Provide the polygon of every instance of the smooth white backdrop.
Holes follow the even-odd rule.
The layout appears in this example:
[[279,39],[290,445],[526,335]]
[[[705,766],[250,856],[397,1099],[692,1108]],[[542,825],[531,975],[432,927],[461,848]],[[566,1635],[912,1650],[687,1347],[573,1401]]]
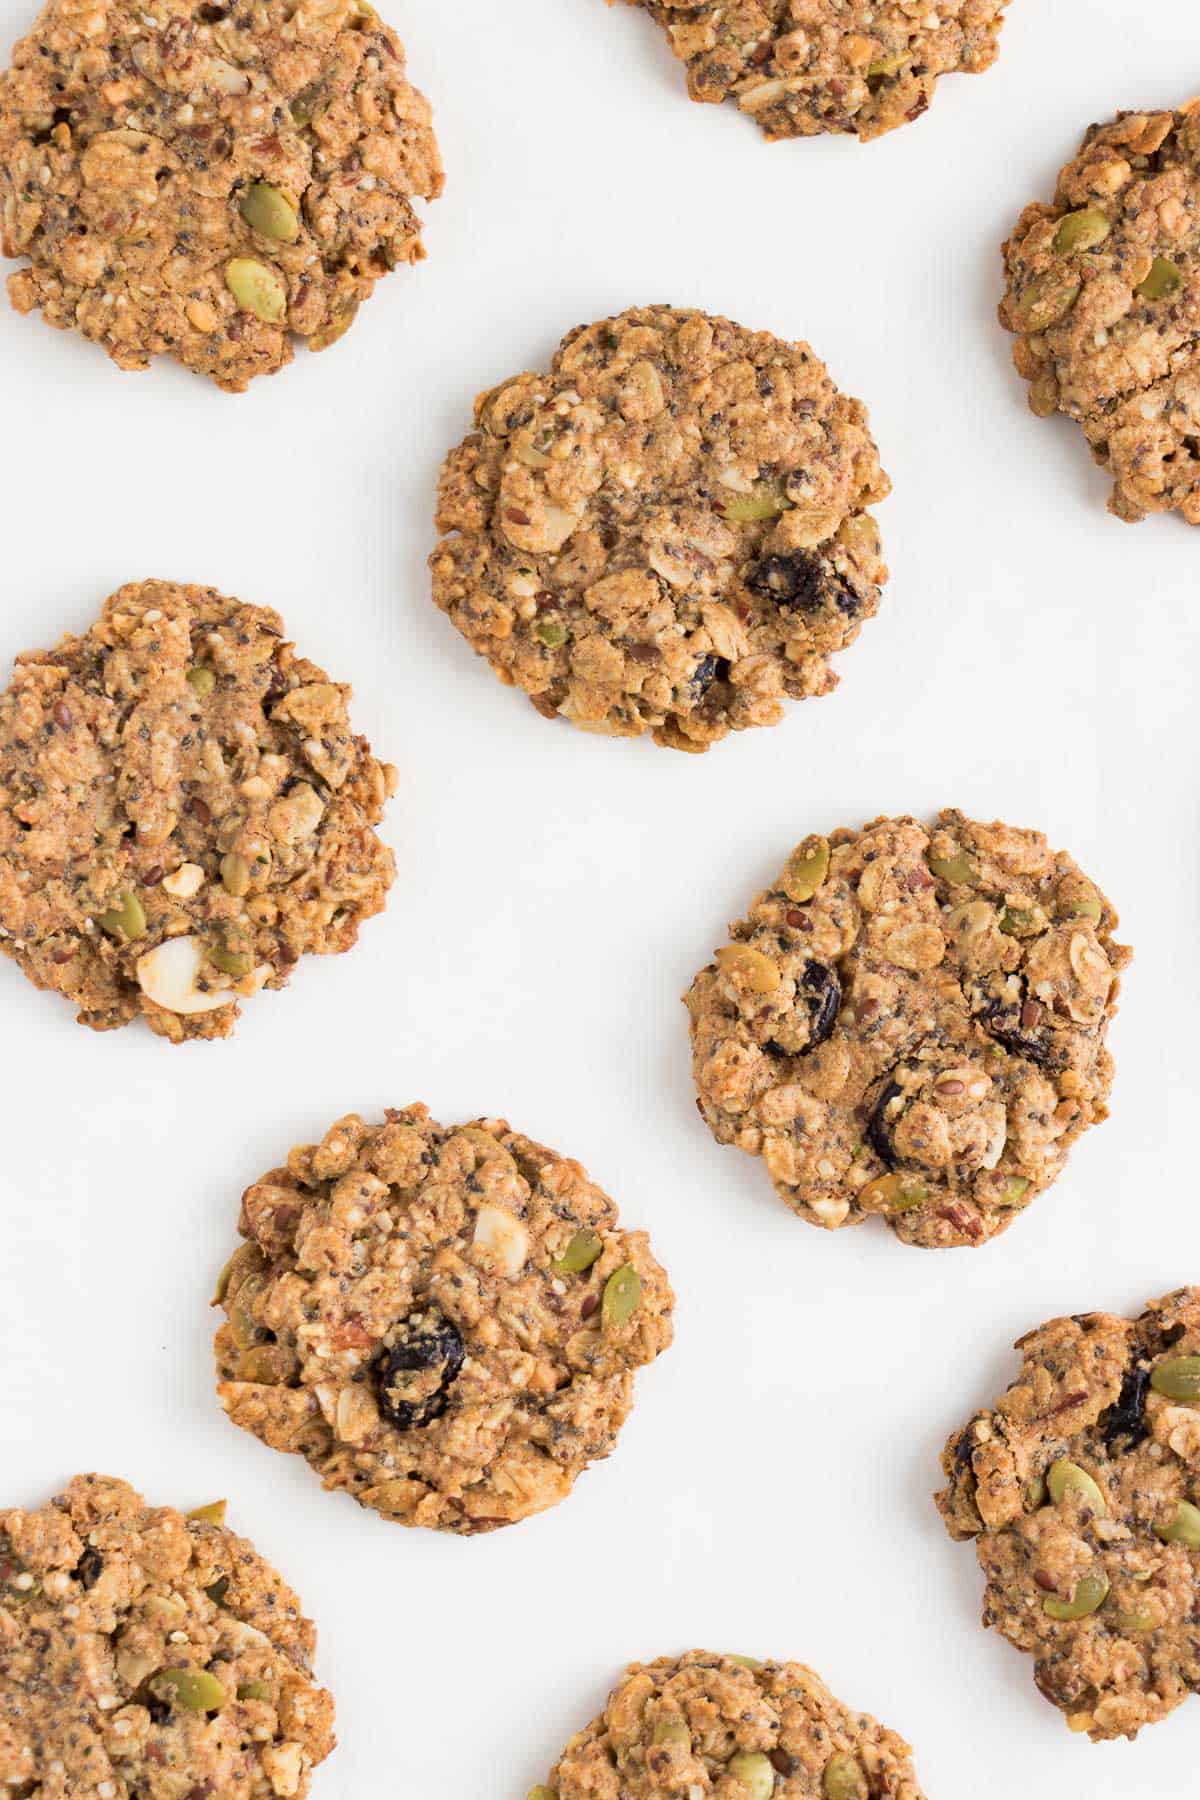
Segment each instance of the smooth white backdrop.
[[[1034,420],[996,320],[1000,242],[1027,199],[1045,196],[1090,119],[1182,100],[1200,79],[1200,28],[1192,0],[1015,0],[994,71],[944,82],[926,119],[871,146],[827,140],[768,146],[735,111],[695,107],[648,17],[594,0],[389,0],[417,81],[433,97],[449,188],[428,219],[429,264],[385,282],[345,342],[234,399],[171,366],[123,376],[91,345],[0,309],[1,660],[87,624],[113,587],[150,574],[208,583],[279,608],[303,651],[356,685],[356,723],[403,773],[386,828],[401,870],[389,909],[347,958],[301,966],[288,993],[251,1004],[233,1042],[172,1050],[140,1028],[100,1039],[0,965],[3,1090],[0,1504],[38,1504],[77,1469],[119,1472],[160,1503],[230,1498],[231,1517],[296,1584],[321,1630],[318,1672],[337,1694],[341,1747],[314,1784],[320,1799],[520,1800],[629,1659],[701,1645],[810,1661],[841,1695],[909,1735],[930,1800],[1191,1795],[1200,1743],[1200,1700],[1130,1745],[1091,1747],[1035,1694],[1029,1663],[977,1624],[982,1586],[972,1551],[946,1540],[930,1501],[943,1437],[1012,1377],[1012,1338],[1061,1310],[1126,1309],[1200,1275],[1196,1210],[1197,798],[1198,538],[1172,518],[1126,527],[1105,514],[1106,483],[1070,424]],[[652,299],[694,305],[813,343],[843,387],[865,399],[896,493],[879,511],[894,576],[881,613],[841,662],[842,690],[695,759],[555,728],[493,679],[427,599],[432,499],[440,455],[468,429],[474,392],[546,359],[571,325]],[[232,1242],[241,1187],[341,1114],[424,1098],[445,1121],[494,1112],[582,1160],[653,1239],[679,1290],[677,1347],[646,1374],[618,1451],[549,1516],[466,1543],[384,1525],[226,1423],[213,1396],[207,1294]],[[946,804],[1043,828],[1111,892],[1137,954],[1111,1040],[1119,1065],[1111,1122],[1076,1147],[1067,1175],[1005,1238],[980,1251],[916,1252],[875,1227],[825,1236],[788,1215],[756,1162],[712,1144],[693,1107],[682,991],[748,899],[807,831]],[[32,23],[32,0],[0,0],[6,44]]]

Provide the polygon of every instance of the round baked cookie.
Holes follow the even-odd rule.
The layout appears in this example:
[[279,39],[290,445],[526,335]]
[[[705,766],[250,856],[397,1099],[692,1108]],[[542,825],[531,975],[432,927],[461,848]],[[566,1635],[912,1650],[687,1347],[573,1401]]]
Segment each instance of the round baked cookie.
[[717,103],[733,98],[771,140],[827,133],[855,134],[864,142],[920,117],[928,108],[940,76],[955,72],[980,73],[995,62],[1006,0],[939,0],[935,7],[911,0],[733,0],[635,0],[663,26],[674,54],[685,64],[692,100]]
[[435,601],[505,682],[522,688],[540,712],[607,735],[634,737],[650,731],[662,746],[700,752],[732,730],[778,722],[785,700],[825,694],[837,684],[829,663],[876,610],[887,571],[880,558],[878,529],[866,508],[890,492],[861,403],[841,395],[810,348],[692,311],[648,306],[570,333],[555,354],[549,375],[523,374],[477,399],[474,431],[446,458],[436,518],[442,538],[431,560]]
[[1061,411],[1081,424],[1095,459],[1113,478],[1109,510],[1126,521],[1140,521],[1147,513],[1178,510],[1190,524],[1200,524],[1200,129],[1199,99],[1177,112],[1131,112],[1088,130],[1079,153],[1060,173],[1054,203],[1027,206],[1004,250],[1007,290],[999,312],[1002,323],[1018,336],[1013,355],[1018,371],[1030,382],[1030,404],[1039,417]]
[[833,1229],[879,1214],[904,1241],[927,1247],[980,1244],[1003,1231],[1062,1170],[1070,1143],[1106,1116],[1113,1066],[1104,1042],[1128,951],[1112,940],[1118,917],[1103,894],[1039,832],[974,822],[948,809],[928,828],[909,816],[805,839],[687,993],[699,1109],[718,1141],[763,1157],[778,1193],[809,1223]]
[[643,1234],[621,1230],[615,1206],[578,1164],[512,1131],[503,1120],[443,1128],[414,1105],[372,1127],[354,1114],[337,1122],[318,1145],[303,1146],[244,1193],[239,1224],[245,1240],[223,1272],[216,1299],[227,1315],[215,1338],[221,1399],[230,1418],[274,1448],[304,1455],[330,1489],[344,1489],[362,1504],[404,1524],[469,1535],[514,1523],[562,1501],[588,1464],[609,1454],[633,1402],[633,1373],[670,1345],[674,1295]]
[[843,1706],[812,1670],[803,1665],[692,1651],[678,1658],[664,1657],[646,1665],[632,1663],[608,1698],[604,1712],[570,1742],[545,1784],[533,1788],[527,1800],[657,1800],[661,1796],[713,1796],[713,1800],[923,1800],[907,1743],[870,1716]]
[[277,614],[196,586],[147,580],[111,595],[90,631],[18,659],[12,683],[0,699],[0,946],[37,986],[58,991],[77,1006],[80,1024],[112,1030],[143,1014],[156,1033],[174,1041],[229,1036],[244,996],[285,985],[301,955],[338,953],[353,946],[361,922],[381,910],[394,874],[393,858],[372,831],[397,778],[349,729],[348,690],[293,651]]
[[169,354],[233,393],[291,361],[294,336],[321,350],[343,334],[381,276],[424,255],[413,199],[437,197],[444,182],[427,102],[407,81],[403,46],[366,0],[156,0],[149,6],[130,0],[50,0],[0,81],[0,248],[30,263],[8,280],[13,307],[99,342],[122,369],[145,369],[154,355]]
[[948,1484],[936,1501],[951,1537],[973,1540],[987,1581],[983,1621],[1035,1659],[1034,1679],[1042,1695],[1064,1713],[1071,1728],[1098,1740],[1136,1736],[1142,1726],[1162,1719],[1200,1686],[1200,1391],[1200,1287],[1168,1294],[1133,1321],[1103,1313],[1056,1319],[1019,1340],[1022,1373],[992,1410],[983,1410],[949,1440],[942,1461]]
[[80,1476],[40,1511],[0,1510],[0,1789],[33,1800],[204,1800],[269,1800],[273,1795],[298,1800],[309,1793],[311,1772],[334,1748],[332,1699],[310,1673],[316,1634],[297,1597],[247,1541],[223,1527],[224,1502],[185,1515],[169,1507],[152,1508],[125,1482],[93,1474]]

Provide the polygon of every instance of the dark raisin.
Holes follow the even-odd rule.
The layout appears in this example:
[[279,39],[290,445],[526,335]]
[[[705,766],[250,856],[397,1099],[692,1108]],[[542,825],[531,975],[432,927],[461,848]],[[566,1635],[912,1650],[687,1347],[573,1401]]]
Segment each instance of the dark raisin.
[[372,1365],[381,1412],[401,1432],[427,1425],[443,1415],[449,1406],[449,1391],[461,1371],[465,1357],[465,1345],[456,1327],[436,1313],[417,1313],[393,1328],[385,1341],[385,1347]]
[[689,696],[695,703],[703,699],[714,682],[727,680],[731,670],[731,663],[727,660],[711,654],[700,659],[688,683]]
[[995,976],[975,985],[971,998],[974,1015],[991,1038],[1014,1054],[1022,1056],[1039,1067],[1052,1072],[1062,1067],[1064,1060],[1043,1012],[1033,1013],[1024,976]]
[[860,601],[856,593],[828,562],[811,551],[800,550],[789,554],[772,554],[763,558],[747,576],[747,584],[754,592],[785,610],[796,610],[813,615],[831,605],[850,618],[860,611]]
[[1136,1363],[1126,1373],[1118,1401],[1101,1416],[1098,1423],[1109,1455],[1132,1450],[1149,1436],[1145,1420],[1145,1407],[1151,1372],[1149,1368]]
[[89,1547],[83,1553],[74,1571],[76,1578],[86,1590],[90,1590],[97,1582],[103,1570],[103,1558],[97,1549]]
[[885,1084],[872,1109],[864,1128],[864,1137],[866,1141],[888,1168],[895,1168],[898,1158],[890,1135],[895,1119],[889,1119],[889,1112],[895,1102],[903,1098],[903,1090],[897,1081],[889,1080]]
[[800,1771],[801,1765],[797,1758],[780,1747],[769,1753],[768,1760],[775,1771],[786,1778],[796,1774]]
[[830,1036],[836,1023],[842,1000],[842,992],[838,976],[831,967],[814,959],[807,959],[798,988],[796,1007],[803,1006],[808,1014],[810,1050],[825,1042]]

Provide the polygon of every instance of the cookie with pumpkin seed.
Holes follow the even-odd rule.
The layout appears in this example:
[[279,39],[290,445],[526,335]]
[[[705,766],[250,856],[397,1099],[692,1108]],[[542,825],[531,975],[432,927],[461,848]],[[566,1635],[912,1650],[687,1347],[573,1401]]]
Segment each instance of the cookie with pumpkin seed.
[[571,1740],[546,1783],[533,1788],[527,1800],[655,1800],[660,1796],[709,1796],[722,1800],[923,1800],[907,1742],[869,1715],[842,1705],[811,1668],[797,1663],[697,1652],[629,1666],[610,1694],[603,1712]]
[[1088,129],[1079,152],[1060,173],[1054,201],[1027,206],[1004,249],[1007,291],[999,312],[1002,324],[1018,336],[1013,352],[1017,368],[1030,384],[1030,406],[1041,417],[1061,412],[1080,423],[1097,463],[1113,478],[1109,510],[1127,522],[1175,509],[1188,524],[1200,524],[1200,106],[1196,99],[1178,111],[1130,112]]
[[1034,1678],[1041,1695],[1062,1711],[1072,1729],[1099,1740],[1134,1736],[1200,1690],[1200,1647],[1195,1624],[1200,1605],[1200,1287],[1167,1294],[1134,1320],[1102,1313],[1057,1318],[1018,1340],[1023,1369],[1004,1395],[950,1438],[942,1458],[947,1485],[936,1501],[951,1538],[973,1542],[987,1582],[983,1620],[1034,1660]]
[[351,1114],[245,1191],[239,1224],[244,1241],[222,1274],[216,1300],[227,1315],[216,1336],[220,1396],[230,1418],[273,1448],[304,1455],[326,1485],[403,1524],[470,1536],[518,1522],[563,1500],[587,1465],[610,1453],[633,1402],[633,1374],[671,1344],[674,1294],[643,1233],[622,1229],[615,1205],[578,1164],[491,1119],[445,1128],[413,1105],[372,1125]]
[[249,1542],[226,1528],[223,1501],[184,1514],[171,1507],[151,1507],[124,1481],[88,1473],[77,1477],[43,1508],[0,1510],[0,1790],[11,1796],[55,1796],[57,1800],[192,1800],[307,1796],[312,1770],[334,1749],[332,1697],[312,1677],[315,1628],[302,1613],[299,1600]]
[[65,996],[92,1030],[114,1030],[141,1016],[168,1041],[230,1036],[245,997],[285,986],[302,955],[342,953],[355,943],[361,923],[381,911],[394,874],[393,857],[374,832],[397,777],[349,727],[349,692],[285,641],[280,615],[205,588],[151,580],[119,589],[87,632],[20,658],[0,704],[0,948],[38,986]]
[[976,822],[948,809],[929,827],[907,816],[804,839],[687,994],[699,1110],[718,1141],[762,1157],[778,1193],[809,1223],[833,1230],[877,1214],[906,1242],[927,1247],[980,1245],[1004,1230],[1062,1171],[1070,1144],[1106,1115],[1113,1065],[1105,1041],[1128,951],[1113,939],[1118,916],[1097,886],[1039,832]]
[[415,201],[437,197],[444,182],[428,104],[407,78],[403,45],[365,0],[158,1],[152,9],[134,0],[50,0],[0,80],[0,248],[29,262],[8,281],[13,306],[99,343],[122,369],[142,369],[157,355],[170,355],[233,393],[290,362],[297,338],[320,350],[342,336],[381,276],[424,255]]
[[699,753],[732,731],[778,722],[788,701],[826,694],[837,684],[830,662],[876,611],[886,574],[871,506],[890,491],[861,403],[841,394],[811,348],[693,311],[651,305],[569,333],[545,374],[521,374],[476,400],[475,428],[443,464],[437,514],[441,542],[431,558],[434,600],[505,683],[519,687],[542,715],[610,736],[651,735],[662,746]]

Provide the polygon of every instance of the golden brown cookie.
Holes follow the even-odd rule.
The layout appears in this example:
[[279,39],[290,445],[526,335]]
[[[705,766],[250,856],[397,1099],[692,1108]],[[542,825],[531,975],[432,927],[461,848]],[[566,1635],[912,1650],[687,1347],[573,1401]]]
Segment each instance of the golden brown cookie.
[[294,337],[319,350],[342,336],[379,278],[424,256],[414,199],[437,197],[444,183],[427,101],[407,81],[403,45],[365,0],[257,0],[241,6],[225,0],[157,0],[152,9],[131,0],[50,0],[0,82],[0,213],[3,254],[29,260],[8,282],[13,306],[100,343],[121,368],[144,369],[154,355],[170,355],[234,393],[291,361]]
[[712,1796],[712,1800],[897,1800],[923,1800],[907,1743],[868,1715],[841,1705],[812,1670],[802,1665],[695,1652],[630,1666],[610,1695],[603,1713],[572,1739],[545,1784],[534,1788],[527,1800],[658,1800],[667,1796]]
[[732,730],[778,722],[785,701],[828,693],[837,683],[829,661],[876,611],[886,574],[870,506],[890,492],[861,404],[840,394],[812,349],[695,312],[648,306],[570,333],[545,374],[522,374],[476,400],[476,428],[445,461],[436,522],[443,537],[431,560],[435,601],[505,683],[520,687],[540,712],[607,735],[634,737],[648,732],[668,747],[700,752]]
[[956,72],[979,73],[995,62],[1006,0],[938,0],[936,7],[909,0],[701,0],[635,0],[664,28],[674,54],[686,64],[691,98],[707,103],[734,99],[770,140],[827,133],[855,134],[865,142],[924,115],[941,75]]
[[233,1800],[300,1800],[309,1793],[311,1771],[334,1747],[332,1697],[314,1683],[310,1668],[317,1634],[295,1595],[247,1541],[224,1528],[224,1502],[186,1515],[169,1507],[151,1508],[127,1483],[92,1474],[80,1476],[40,1511],[0,1510],[0,1786],[6,1794],[61,1800]]
[[1023,1371],[993,1409],[981,1411],[947,1443],[942,1465],[949,1484],[936,1498],[947,1529],[955,1540],[973,1539],[987,1582],[983,1620],[1032,1657],[1038,1691],[1094,1740],[1136,1736],[1142,1726],[1163,1718],[1200,1687],[1200,1645],[1195,1624],[1200,1607],[1200,1288],[1170,1293],[1134,1321],[1099,1313],[1056,1319],[1018,1341]]
[[276,1449],[304,1454],[325,1483],[396,1521],[468,1535],[514,1523],[562,1501],[588,1464],[609,1454],[633,1402],[633,1375],[671,1343],[674,1295],[642,1232],[622,1231],[613,1202],[573,1163],[492,1119],[445,1129],[414,1105],[373,1126],[352,1114],[246,1190],[240,1222],[244,1243],[222,1274],[217,1297],[227,1316],[215,1340],[221,1399],[231,1419]]
[[700,1111],[718,1141],[763,1157],[776,1190],[806,1221],[832,1230],[878,1213],[904,1241],[927,1247],[980,1244],[998,1234],[1056,1178],[1076,1137],[1106,1116],[1113,1071],[1105,1040],[1128,951],[1113,941],[1118,915],[1096,887],[1040,833],[975,822],[949,809],[928,829],[913,818],[887,819],[803,841],[687,994]]
[[1126,521],[1139,521],[1149,512],[1176,510],[1192,525],[1200,520],[1200,100],[1176,112],[1132,112],[1088,129],[1079,153],[1060,173],[1054,203],[1027,206],[1004,250],[1007,290],[999,318],[1017,337],[1013,359],[1030,384],[1030,404],[1039,417],[1061,411],[1081,424],[1095,459],[1113,478],[1109,510]]
[[380,911],[394,875],[394,860],[373,832],[396,778],[349,729],[348,690],[293,651],[277,614],[200,587],[151,580],[119,589],[88,633],[18,659],[12,683],[0,699],[0,947],[36,984],[69,998],[83,1023],[101,1031],[127,1024],[140,1014],[170,1041],[229,1036],[243,997],[285,985],[301,955],[343,952],[354,944],[361,922]]

